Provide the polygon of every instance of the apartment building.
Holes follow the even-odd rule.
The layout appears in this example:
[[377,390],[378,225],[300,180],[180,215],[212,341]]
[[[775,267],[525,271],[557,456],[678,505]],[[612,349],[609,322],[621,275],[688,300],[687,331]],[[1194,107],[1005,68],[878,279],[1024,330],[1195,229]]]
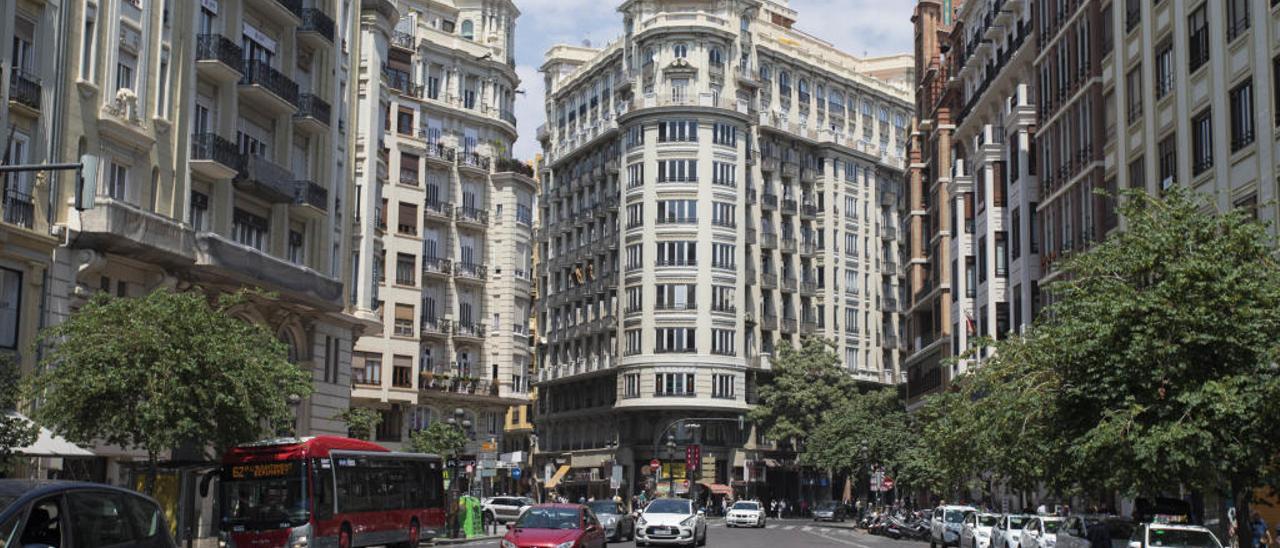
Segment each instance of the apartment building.
[[[625,36],[602,48],[555,46],[544,62],[548,123],[538,131],[546,159],[542,179],[538,319],[539,326],[536,471],[552,470],[545,487],[574,496],[606,496],[612,478],[624,492],[699,489],[744,495],[750,479],[752,495],[830,497],[819,485],[820,472],[796,466],[791,449],[768,441],[737,422],[756,402],[756,385],[770,373],[770,360],[778,346],[816,335],[832,342],[850,376],[870,386],[900,383],[901,292],[898,229],[911,101],[911,56],[859,59],[792,27],[798,14],[784,2],[749,0],[687,2],[677,9],[665,2],[632,0],[620,4]],[[685,447],[701,447],[697,473],[683,469]],[[649,468],[651,458],[665,463],[660,471]],[[695,424],[668,427],[681,418]],[[623,478],[609,477],[620,464]]]
[[[0,66],[4,69],[0,90],[0,126],[3,130],[3,163],[8,165],[49,163],[53,155],[58,128],[53,122],[58,102],[58,52],[47,46],[61,41],[60,22],[65,10],[43,2],[5,0],[0,11],[5,17],[0,18]],[[47,303],[41,298],[49,282],[53,252],[60,241],[50,229],[51,189],[55,175],[47,172],[28,172],[4,175],[0,198],[0,270],[0,354],[6,355],[23,371],[32,371],[37,359],[34,344]]]
[[355,163],[357,232],[353,248],[352,297],[359,307],[375,310],[386,328],[358,339],[353,360],[352,405],[377,409],[382,417],[375,439],[395,448],[433,421],[451,419],[459,408],[470,427],[469,458],[502,442],[506,410],[528,400],[530,352],[528,325],[531,303],[534,199],[537,187],[531,167],[509,157],[517,135],[513,104],[520,82],[515,72],[513,36],[518,11],[511,1],[387,1],[360,29],[361,53],[356,93]]
[[[313,373],[315,393],[296,403],[295,434],[344,434],[345,426],[333,417],[348,407],[351,344],[357,331],[377,325],[377,319],[352,308],[344,292],[351,190],[346,172],[346,113],[339,98],[347,77],[343,54],[356,13],[347,2],[316,0],[304,8],[299,0],[204,0],[200,2],[145,2],[134,0],[91,0],[64,4],[63,33],[57,69],[42,88],[60,92],[58,111],[45,113],[57,126],[53,158],[67,163],[88,154],[99,159],[98,179],[89,182],[94,205],[82,211],[72,207],[77,185],[69,173],[51,175],[49,219],[63,244],[55,250],[44,296],[48,323],[60,321],[96,291],[138,297],[160,287],[220,294],[250,287],[267,292],[236,312],[246,320],[264,325],[288,345],[289,359]],[[116,462],[136,455],[116,448],[96,447],[95,452]]]

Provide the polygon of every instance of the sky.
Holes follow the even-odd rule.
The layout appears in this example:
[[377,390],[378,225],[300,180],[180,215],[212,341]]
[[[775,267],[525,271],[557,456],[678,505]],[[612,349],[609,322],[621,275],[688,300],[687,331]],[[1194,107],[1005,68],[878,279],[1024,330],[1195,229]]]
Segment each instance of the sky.
[[[536,137],[536,128],[545,122],[544,87],[539,68],[549,47],[560,43],[580,45],[587,39],[593,46],[601,47],[622,35],[622,16],[616,10],[620,0],[514,0],[521,13],[516,25],[516,51],[517,71],[525,93],[517,96],[516,111],[520,134],[515,148],[516,158],[529,161],[541,149]],[[910,19],[915,0],[791,0],[790,6],[798,12],[796,27],[855,55],[878,55],[909,52],[913,49],[913,29]]]

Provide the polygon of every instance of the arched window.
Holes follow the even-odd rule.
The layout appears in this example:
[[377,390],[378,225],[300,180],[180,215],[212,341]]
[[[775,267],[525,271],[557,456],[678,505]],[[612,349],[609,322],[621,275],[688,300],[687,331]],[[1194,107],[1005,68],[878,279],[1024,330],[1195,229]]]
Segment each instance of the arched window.
[[742,32],[748,32],[750,25],[750,19],[748,15],[743,15],[740,20],[740,28]]
[[652,64],[654,62],[656,54],[655,50],[651,47],[645,50],[644,65]]
[[809,103],[810,97],[810,85],[808,80],[801,78],[798,83],[798,89],[799,101],[803,104]]
[[779,86],[781,93],[785,95],[790,93],[791,85],[791,78],[789,72],[784,70],[779,72]]
[[673,48],[674,56],[677,58],[686,58],[688,54],[688,45],[685,43],[676,43]]
[[709,51],[709,60],[711,65],[715,66],[719,66],[723,65],[723,58],[721,49],[717,47],[712,47]]
[[827,98],[825,85],[819,84],[816,89],[816,100],[817,106],[821,107],[825,107],[826,99]]
[[461,26],[461,34],[465,39],[472,40],[474,39],[474,22],[470,20],[464,20]]
[[832,111],[842,114],[844,109],[844,93],[838,90],[833,90],[830,96],[829,104]]
[[284,326],[280,331],[278,336],[279,340],[285,344],[287,349],[287,358],[290,363],[297,364],[300,358],[300,352],[292,330]]
[[762,80],[767,82],[772,80],[772,71],[770,65],[760,65],[760,76]]

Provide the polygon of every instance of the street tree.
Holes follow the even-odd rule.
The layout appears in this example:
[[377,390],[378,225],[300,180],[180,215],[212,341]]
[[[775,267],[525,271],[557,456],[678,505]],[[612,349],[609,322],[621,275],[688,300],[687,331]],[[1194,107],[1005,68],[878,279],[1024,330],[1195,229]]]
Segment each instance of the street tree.
[[856,391],[850,375],[840,367],[838,359],[828,342],[818,338],[810,337],[804,339],[799,349],[786,344],[779,345],[776,357],[772,362],[772,375],[764,378],[758,388],[761,403],[750,411],[749,418],[770,438],[776,440],[790,439],[802,443],[823,421],[824,414],[840,405]]
[[885,388],[861,394],[854,394],[837,403],[809,435],[801,460],[809,464],[851,475],[861,475],[870,472],[872,466],[880,466],[896,479],[904,452],[914,443],[915,425],[895,389]]
[[344,422],[347,426],[349,435],[355,439],[371,440],[381,422],[381,416],[373,409],[356,407],[358,408],[350,408],[335,416],[334,419]]
[[[17,449],[30,445],[36,441],[38,434],[38,427],[33,423],[19,416],[8,414],[8,411],[18,409],[20,390],[4,389],[0,391],[0,476],[8,472]],[[9,355],[0,355],[0,386],[9,387],[19,386],[20,376],[17,365]]]
[[181,447],[207,448],[218,454],[232,446],[260,438],[293,423],[291,402],[311,394],[310,374],[288,361],[285,345],[260,325],[240,320],[230,313],[249,299],[247,291],[223,295],[212,302],[200,291],[178,293],[167,289],[159,289],[141,298],[117,298],[101,291],[63,323],[45,330],[40,337],[51,349],[28,386],[30,398],[41,402],[34,415],[38,423],[74,442],[85,444],[100,442],[145,451],[148,459],[147,492],[153,490],[158,460],[163,453]]
[[436,454],[447,458],[455,457],[461,453],[468,439],[459,427],[437,421],[432,423],[426,428],[412,433],[408,445],[410,451],[420,453]]

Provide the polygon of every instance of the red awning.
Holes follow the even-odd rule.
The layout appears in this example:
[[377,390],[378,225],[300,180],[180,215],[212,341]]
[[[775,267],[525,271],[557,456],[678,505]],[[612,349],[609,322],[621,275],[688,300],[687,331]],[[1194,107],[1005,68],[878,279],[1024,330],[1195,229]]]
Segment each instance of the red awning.
[[707,488],[712,493],[718,495],[732,495],[732,489],[730,486],[722,484],[700,482],[699,484]]

